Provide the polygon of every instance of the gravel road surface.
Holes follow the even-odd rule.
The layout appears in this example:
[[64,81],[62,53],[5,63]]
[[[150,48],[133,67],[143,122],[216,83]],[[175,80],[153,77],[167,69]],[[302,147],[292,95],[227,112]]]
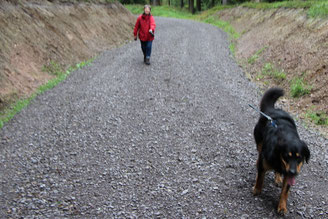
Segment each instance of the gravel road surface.
[[[0,131],[0,218],[280,218],[276,211],[280,190],[273,182],[273,174],[267,174],[262,194],[256,198],[251,193],[255,181],[257,152],[252,132],[259,115],[248,106],[249,102],[258,105],[261,95],[256,85],[247,80],[229,52],[227,35],[213,26],[186,20],[156,18],[157,27],[150,67],[144,64],[139,42],[134,42],[101,54],[92,65],[72,73],[66,80],[53,89],[39,96]],[[312,154],[309,164],[305,165],[292,190],[288,202],[288,212],[285,218],[328,218],[328,140],[298,124],[301,138],[307,142]]]

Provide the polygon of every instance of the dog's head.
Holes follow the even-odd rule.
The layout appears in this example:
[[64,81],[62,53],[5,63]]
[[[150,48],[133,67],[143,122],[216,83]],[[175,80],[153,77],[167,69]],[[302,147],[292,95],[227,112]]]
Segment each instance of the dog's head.
[[283,170],[284,175],[290,180],[289,184],[293,185],[295,181],[295,175],[296,177],[299,173],[305,161],[307,164],[310,158],[310,152],[305,142],[298,139],[296,140],[294,139],[291,141],[280,142],[279,146],[280,154],[281,165]]

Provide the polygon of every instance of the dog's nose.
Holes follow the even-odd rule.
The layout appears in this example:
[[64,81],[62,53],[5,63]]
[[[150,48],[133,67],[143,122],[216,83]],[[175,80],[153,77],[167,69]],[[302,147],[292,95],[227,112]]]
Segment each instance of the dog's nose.
[[294,169],[290,169],[289,173],[292,175],[295,175],[296,174],[296,170]]

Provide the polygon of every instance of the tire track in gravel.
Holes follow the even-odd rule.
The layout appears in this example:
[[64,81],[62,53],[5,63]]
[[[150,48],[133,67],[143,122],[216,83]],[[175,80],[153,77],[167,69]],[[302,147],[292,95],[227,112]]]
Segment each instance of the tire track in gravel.
[[[251,133],[256,122],[258,115],[247,107],[248,103],[258,104],[260,96],[255,85],[248,81],[229,53],[227,37],[222,31],[212,26],[191,21],[163,18],[156,18],[158,26],[154,43],[151,66],[144,66],[139,42],[135,42],[107,52],[98,57],[91,66],[74,72],[61,84],[37,98],[0,131],[0,218],[27,218],[154,218],[248,218],[280,217],[275,213],[280,189],[273,185],[272,175],[267,177],[263,195],[254,198],[251,193],[255,178],[255,163],[257,154]],[[327,140],[301,126],[299,130],[303,139],[309,143],[312,154],[310,165],[306,165],[290,195],[287,218],[317,217],[327,217]]]

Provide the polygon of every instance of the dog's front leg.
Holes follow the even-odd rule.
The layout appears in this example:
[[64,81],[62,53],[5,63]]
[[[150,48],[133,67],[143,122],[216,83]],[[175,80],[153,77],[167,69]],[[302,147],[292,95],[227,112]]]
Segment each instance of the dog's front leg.
[[278,213],[284,214],[287,213],[287,201],[290,188],[290,184],[289,186],[287,182],[287,178],[285,175],[283,181],[282,189],[279,202],[278,209]]

